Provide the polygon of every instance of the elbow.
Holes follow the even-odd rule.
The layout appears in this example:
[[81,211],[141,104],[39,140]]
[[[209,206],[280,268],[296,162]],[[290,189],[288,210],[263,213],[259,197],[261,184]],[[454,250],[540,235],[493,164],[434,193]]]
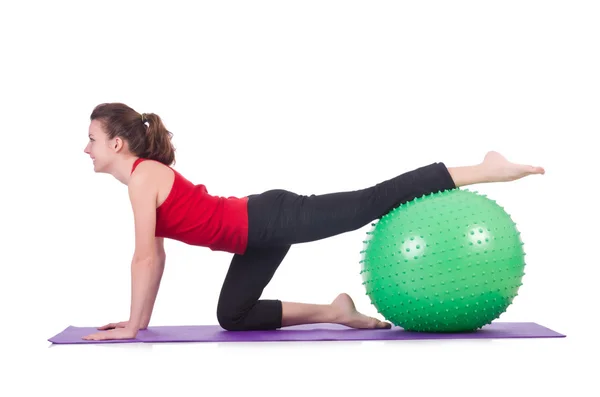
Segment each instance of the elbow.
[[153,256],[134,257],[132,261],[132,265],[141,266],[151,266],[159,264],[164,262],[164,261],[161,256],[162,255],[151,255]]

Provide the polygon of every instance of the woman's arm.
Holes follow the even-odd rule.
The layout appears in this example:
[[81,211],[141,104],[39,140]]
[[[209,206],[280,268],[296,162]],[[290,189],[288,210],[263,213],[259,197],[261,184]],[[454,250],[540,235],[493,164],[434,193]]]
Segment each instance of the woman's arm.
[[156,283],[152,285],[152,288],[149,296],[149,300],[144,306],[144,311],[142,316],[141,329],[146,329],[149,325],[159,289],[161,280],[164,270],[166,259],[166,254],[164,250],[163,239],[157,237],[156,240],[157,256],[159,260],[159,266]]
[[156,207],[157,189],[151,174],[139,172],[133,175],[128,185],[128,189],[134,216],[135,230],[135,249],[131,265],[131,304],[128,326],[135,334],[144,324],[148,315],[151,311],[162,276],[163,270],[162,260],[155,235],[156,225]]

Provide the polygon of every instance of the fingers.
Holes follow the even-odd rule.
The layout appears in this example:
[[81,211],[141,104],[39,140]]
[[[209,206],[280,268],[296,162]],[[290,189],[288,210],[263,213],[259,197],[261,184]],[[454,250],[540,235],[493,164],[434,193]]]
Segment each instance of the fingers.
[[[106,332],[102,333],[96,333],[88,335],[82,338],[82,339],[89,340],[102,340],[106,338],[108,333]],[[108,324],[104,326],[97,329],[110,329],[104,327],[109,327],[115,324]]]
[[127,322],[120,322],[118,323],[110,323],[105,325],[98,328],[96,329],[101,330],[106,330],[118,328],[124,328],[127,326]]
[[107,324],[96,329],[101,330],[105,330],[117,328],[119,325],[119,323],[111,323]]
[[100,340],[104,339],[103,335],[99,334],[93,334],[82,337],[82,339],[87,340]]

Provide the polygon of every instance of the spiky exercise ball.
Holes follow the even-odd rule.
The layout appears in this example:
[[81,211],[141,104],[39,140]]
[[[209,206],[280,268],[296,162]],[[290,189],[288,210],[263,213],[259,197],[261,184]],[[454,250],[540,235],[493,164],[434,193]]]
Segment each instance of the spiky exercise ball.
[[524,275],[525,255],[520,233],[510,216],[495,201],[477,193],[457,188],[423,196],[393,209],[371,227],[361,253],[361,275],[366,292],[375,308],[388,321],[409,331],[426,332],[465,332],[474,331],[490,323],[504,313],[517,294]]

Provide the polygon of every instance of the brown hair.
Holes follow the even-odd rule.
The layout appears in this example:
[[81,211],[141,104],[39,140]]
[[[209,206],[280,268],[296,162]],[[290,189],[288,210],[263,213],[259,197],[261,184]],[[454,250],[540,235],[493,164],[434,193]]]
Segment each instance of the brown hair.
[[134,110],[130,107],[122,103],[104,103],[95,107],[90,116],[90,120],[97,120],[101,122],[109,139],[113,139],[117,136],[128,142],[129,149],[135,156],[145,158],[156,160],[168,166],[172,165],[175,161],[175,149],[171,142],[173,134],[166,129],[160,117],[153,113],[147,113],[141,114]]

